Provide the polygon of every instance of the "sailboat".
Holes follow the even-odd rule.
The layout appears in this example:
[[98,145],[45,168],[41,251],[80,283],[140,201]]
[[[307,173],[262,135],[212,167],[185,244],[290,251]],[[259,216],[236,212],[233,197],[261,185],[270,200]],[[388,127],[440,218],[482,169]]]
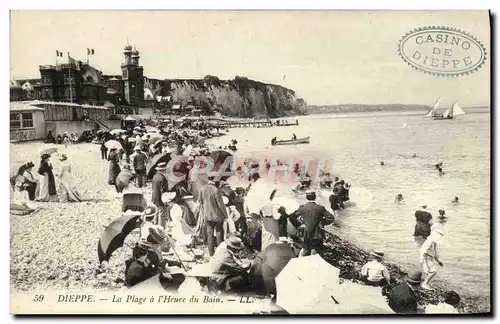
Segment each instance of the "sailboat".
[[435,120],[451,120],[460,115],[464,115],[465,113],[462,108],[461,108],[457,102],[455,102],[447,109],[441,114],[437,113],[437,109],[441,100],[439,97],[429,111],[425,116],[426,117],[431,118]]

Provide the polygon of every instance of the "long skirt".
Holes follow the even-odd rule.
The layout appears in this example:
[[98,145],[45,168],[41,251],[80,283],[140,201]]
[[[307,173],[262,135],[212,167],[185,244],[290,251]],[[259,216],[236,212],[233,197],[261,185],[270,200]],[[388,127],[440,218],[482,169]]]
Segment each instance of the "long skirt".
[[279,239],[279,225],[278,221],[271,217],[263,217],[262,220],[262,240],[261,251],[262,251],[268,246],[272,244],[277,242]]
[[120,167],[117,163],[113,162],[110,162],[109,166],[108,179],[108,184],[111,185],[115,185],[115,180],[118,175],[121,171]]
[[38,182],[39,187],[38,192],[37,201],[46,202],[57,202],[58,198],[57,194],[51,195],[49,193],[49,177],[50,176],[46,175],[45,176],[41,176],[39,179],[39,184]]
[[30,183],[26,190],[27,191],[29,196],[29,200],[35,200],[36,198],[37,184],[35,183]]
[[72,189],[70,182],[64,179],[63,178],[60,182],[59,187],[59,198],[61,202],[79,202],[83,201],[82,197],[80,195],[77,191]]
[[198,239],[206,244],[207,242],[206,220],[202,213],[199,213],[198,216],[197,224],[195,230],[195,234]]

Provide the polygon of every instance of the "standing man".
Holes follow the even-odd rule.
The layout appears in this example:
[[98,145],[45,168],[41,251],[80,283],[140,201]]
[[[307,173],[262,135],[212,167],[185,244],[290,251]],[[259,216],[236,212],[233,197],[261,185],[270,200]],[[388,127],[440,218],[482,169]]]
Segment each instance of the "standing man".
[[152,201],[157,208],[158,212],[156,217],[155,224],[161,225],[164,228],[166,228],[166,223],[169,219],[169,215],[168,202],[163,201],[167,199],[162,199],[164,193],[168,192],[168,188],[167,173],[166,174],[167,167],[167,163],[161,161],[156,168],[156,173],[152,180]]
[[[215,248],[224,240],[223,223],[228,217],[227,211],[223,201],[222,195],[218,188],[210,181],[207,173],[199,173],[198,176],[199,181],[204,185],[200,194],[200,205],[201,203],[200,217],[204,217],[206,222],[206,226],[209,255],[212,256],[215,252]],[[215,233],[215,242],[214,239],[214,231]]]
[[135,171],[137,178],[137,184],[139,188],[145,187],[147,179],[146,178],[146,170],[147,158],[146,154],[142,152],[140,147],[138,146],[134,147],[135,154],[133,158],[133,167]]
[[313,190],[307,190],[306,195],[307,203],[300,206],[296,211],[291,214],[289,218],[292,224],[297,228],[304,228],[305,233],[303,238],[304,246],[301,252],[300,256],[306,256],[317,253],[322,248],[325,235],[324,230],[324,226],[331,224],[336,220],[331,213],[327,211],[325,207],[320,205],[315,202],[316,198],[316,192]]
[[440,243],[444,234],[443,229],[433,229],[432,233],[426,240],[421,247],[420,252],[420,261],[422,266],[422,270],[425,275],[425,279],[422,283],[421,288],[428,290],[433,289],[429,286],[429,282],[434,278],[437,273],[437,265],[442,267],[443,265],[439,258],[437,247],[438,243]]
[[108,149],[105,145],[105,141],[102,142],[104,143],[102,143],[100,148],[101,154],[101,159],[103,160],[107,160],[107,153]]

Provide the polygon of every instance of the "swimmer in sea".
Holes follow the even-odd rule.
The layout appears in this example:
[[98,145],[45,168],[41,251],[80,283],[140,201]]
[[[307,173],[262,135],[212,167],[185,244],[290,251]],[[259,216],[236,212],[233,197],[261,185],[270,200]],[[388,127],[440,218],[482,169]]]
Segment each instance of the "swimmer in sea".
[[443,163],[444,162],[441,162],[435,165],[435,166],[437,170],[442,169]]
[[400,192],[395,198],[394,202],[399,203],[401,203],[404,199],[403,195]]
[[456,195],[452,201],[453,204],[458,204],[459,203],[459,199]]
[[437,212],[439,213],[438,220],[441,224],[445,223],[447,218],[445,215],[445,210],[441,209]]
[[441,167],[438,168],[439,174],[439,176],[443,176],[444,174],[444,173]]
[[384,161],[381,161],[380,164],[382,166],[386,165],[385,164]]
[[417,155],[415,152],[412,157],[414,158],[418,156]]

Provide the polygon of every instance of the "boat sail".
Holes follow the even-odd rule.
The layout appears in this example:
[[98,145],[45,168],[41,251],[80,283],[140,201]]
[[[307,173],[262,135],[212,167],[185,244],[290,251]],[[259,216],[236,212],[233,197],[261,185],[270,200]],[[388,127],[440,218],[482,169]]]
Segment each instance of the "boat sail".
[[465,111],[457,104],[459,103],[454,103],[451,109],[452,109],[452,114],[450,114],[454,117],[465,114]]
[[441,97],[437,99],[434,104],[429,111],[424,117],[433,117],[437,115],[436,112],[437,109],[442,98],[443,97]]
[[441,114],[437,113],[437,110],[442,97],[441,97],[436,100],[434,104],[428,112],[424,117],[429,118],[436,120],[454,119],[456,116],[463,115],[465,114],[464,110],[461,108],[457,102],[455,102]]
[[445,110],[442,115],[433,116],[433,119],[438,120],[449,119],[453,119],[457,116],[462,115],[466,114],[465,113],[462,108],[457,104],[459,103],[454,102],[452,106]]

